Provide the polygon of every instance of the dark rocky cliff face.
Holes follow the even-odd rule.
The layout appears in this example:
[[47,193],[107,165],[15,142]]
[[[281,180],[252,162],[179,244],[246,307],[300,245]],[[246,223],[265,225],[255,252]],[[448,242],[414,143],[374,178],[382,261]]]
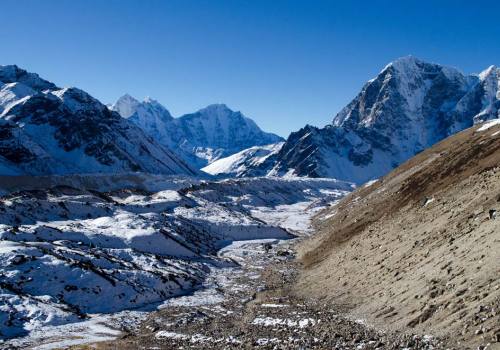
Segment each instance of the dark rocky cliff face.
[[[482,121],[499,117],[499,68],[491,67],[479,75],[466,76],[455,69],[422,61],[412,57],[405,57],[390,64],[374,79],[365,84],[361,92],[333,119],[332,124],[322,128],[308,126],[290,135],[272,165],[266,164],[271,175],[295,174],[300,176],[331,177],[361,183],[381,176],[416,154],[449,136]],[[253,174],[252,169],[248,169],[247,174]]]

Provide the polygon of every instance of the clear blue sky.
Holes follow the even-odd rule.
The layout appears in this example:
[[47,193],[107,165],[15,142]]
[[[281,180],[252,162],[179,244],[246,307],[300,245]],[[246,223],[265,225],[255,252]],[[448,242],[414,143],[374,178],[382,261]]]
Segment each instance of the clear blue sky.
[[2,31],[0,43],[0,64],[15,64],[35,72],[59,85],[80,87],[106,103],[112,102],[125,92],[140,98],[150,96],[160,101],[176,116],[197,110],[209,104],[222,102],[254,119],[264,129],[284,136],[308,123],[322,127],[356,95],[363,83],[374,76],[392,59],[410,54],[427,60],[457,67],[467,73],[477,72],[492,64],[500,65],[500,1],[464,0],[323,1],[237,0],[181,0],[177,1],[159,0],[2,0],[0,8]]

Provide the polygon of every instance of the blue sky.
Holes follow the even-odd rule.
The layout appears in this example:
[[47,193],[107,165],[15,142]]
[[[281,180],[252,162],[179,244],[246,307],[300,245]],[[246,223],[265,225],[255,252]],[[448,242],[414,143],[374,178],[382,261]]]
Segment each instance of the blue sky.
[[87,91],[105,103],[111,102],[126,92],[139,98],[150,96],[161,102],[176,116],[197,110],[211,103],[224,103],[252,118],[264,129],[285,136],[307,124],[323,126],[358,93],[364,82],[373,77],[392,59],[410,54],[431,61],[457,67],[467,73],[477,72],[492,64],[500,65],[500,26],[498,21],[499,1],[395,0],[345,1],[215,0],[135,0],[1,0],[2,36],[0,43],[0,64],[15,64],[37,73],[61,86],[76,86]]

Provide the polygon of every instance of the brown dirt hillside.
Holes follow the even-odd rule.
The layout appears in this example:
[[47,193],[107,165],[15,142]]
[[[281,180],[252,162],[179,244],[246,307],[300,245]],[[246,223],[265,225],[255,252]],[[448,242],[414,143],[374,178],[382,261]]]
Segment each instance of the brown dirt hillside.
[[500,349],[500,125],[478,132],[476,126],[451,137],[418,155],[372,185],[359,188],[334,207],[320,213],[315,219],[319,233],[299,247],[299,254],[303,267],[296,289],[299,294],[316,297],[333,304],[348,306],[351,317],[362,318],[370,325],[391,330],[427,334],[444,338],[459,349],[487,346],[491,349]]

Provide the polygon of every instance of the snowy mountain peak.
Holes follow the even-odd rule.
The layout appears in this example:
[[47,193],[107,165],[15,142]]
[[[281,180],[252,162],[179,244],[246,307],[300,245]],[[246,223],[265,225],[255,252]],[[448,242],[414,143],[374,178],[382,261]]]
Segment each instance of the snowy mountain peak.
[[149,96],[147,96],[143,99],[143,103],[149,104],[160,105],[161,105],[157,100],[153,99]]
[[172,119],[170,112],[162,105],[157,101],[148,96],[141,102],[127,93],[118,99],[116,103],[112,105],[111,109],[119,113],[123,118],[133,118],[139,120],[147,120],[148,123],[152,121],[146,119],[163,120],[167,120]]
[[137,108],[140,104],[140,102],[136,99],[128,94],[126,94],[122,96],[112,105],[111,109],[117,112],[124,118],[128,118],[134,114]]
[[256,125],[254,121],[246,117],[239,111],[235,112],[223,103],[212,104],[193,113],[187,114],[174,119],[167,110],[158,102],[148,97],[142,103],[129,95],[125,95],[114,104],[112,108],[125,118],[129,119],[140,127],[150,136],[162,144],[175,150],[184,158],[196,167],[201,168],[214,161],[253,146],[260,146],[278,142],[282,140],[279,136],[264,132]]
[[[412,55],[407,55],[409,56],[404,56],[396,59],[385,66],[380,72],[378,76],[386,76],[387,73],[393,73],[399,75],[408,75],[415,74],[419,69],[421,67],[425,64],[430,64]],[[376,79],[372,79],[372,81]]]
[[[419,152],[431,146],[442,139],[482,121],[500,117],[500,88],[498,68],[492,66],[479,75],[465,75],[457,69],[423,61],[412,56],[406,56],[391,62],[376,77],[365,84],[359,94],[333,118],[332,123],[324,128],[304,128],[290,136],[279,152],[271,169],[267,164],[268,174],[287,174],[291,172],[300,176],[330,177],[361,183],[381,176]],[[256,171],[246,170],[247,174],[263,171],[259,166]]]
[[497,72],[498,68],[494,65],[492,65],[480,73],[479,72],[479,76],[480,80],[484,80],[493,74],[497,74]]
[[139,128],[128,120],[121,117],[84,91],[73,87],[62,89],[33,73],[29,73],[15,66],[2,66],[0,70],[0,145],[0,175],[54,175],[82,173],[104,173],[143,172],[165,174],[184,174],[193,175],[197,173],[166,148],[150,138]]
[[497,66],[493,65],[492,65],[480,73],[478,75],[480,80],[483,81],[484,81],[488,79],[498,79],[498,78],[500,74],[500,70]]
[[212,104],[205,107],[192,114],[189,114],[182,116],[188,118],[196,118],[200,117],[205,120],[209,123],[221,123],[222,126],[224,126],[234,122],[244,124],[251,124],[256,127],[257,127],[253,120],[244,116],[240,111],[235,111],[231,109],[225,104],[218,103],[220,104]]
[[[342,126],[346,123],[361,126],[368,127],[379,123],[385,125],[391,121],[396,122],[402,118],[402,114],[381,113],[386,105],[392,109],[397,107],[404,111],[406,116],[411,120],[418,122],[415,117],[421,114],[430,96],[436,97],[435,103],[441,103],[443,108],[448,108],[444,105],[451,103],[454,104],[477,82],[477,78],[464,76],[461,72],[454,68],[426,62],[413,56],[408,56],[397,59],[389,64],[373,79],[367,82],[358,96],[333,119],[333,126]],[[397,127],[398,123],[388,127]]]
[[139,103],[139,101],[129,94],[127,93],[126,93],[117,100],[119,101],[126,102]]
[[478,75],[479,81],[464,101],[468,103],[474,102],[482,108],[474,117],[474,122],[479,123],[492,118],[500,118],[500,69],[497,67],[492,65]]
[[384,69],[381,71],[383,71],[390,67],[394,67],[400,69],[405,69],[412,66],[415,66],[420,63],[424,62],[414,56],[410,55],[406,56],[400,57],[386,65]]
[[0,84],[3,83],[5,84],[10,83],[20,83],[33,89],[40,92],[47,89],[55,89],[58,87],[56,85],[39,77],[39,75],[34,73],[30,73],[25,70],[20,68],[16,65],[0,65]]
[[194,153],[196,158],[191,160],[201,168],[220,158],[233,154],[250,147],[266,145],[278,142],[282,140],[279,136],[262,131],[253,120],[244,116],[241,112],[231,110],[226,104],[212,104],[194,113],[185,115],[175,120],[179,127],[171,133],[172,137],[176,142],[184,151]]
[[226,104],[218,103],[217,104],[213,104],[206,106],[208,107],[203,108],[198,111],[199,113],[208,114],[219,114],[217,115],[223,114],[227,114],[234,113]]
[[443,74],[450,79],[463,78],[463,73],[454,67],[444,66],[434,63],[428,62],[411,55],[401,57],[388,64],[381,72],[380,74],[385,74],[388,70],[392,70],[395,73],[407,78],[415,78],[416,75],[421,75],[425,73],[431,73],[437,71]]

